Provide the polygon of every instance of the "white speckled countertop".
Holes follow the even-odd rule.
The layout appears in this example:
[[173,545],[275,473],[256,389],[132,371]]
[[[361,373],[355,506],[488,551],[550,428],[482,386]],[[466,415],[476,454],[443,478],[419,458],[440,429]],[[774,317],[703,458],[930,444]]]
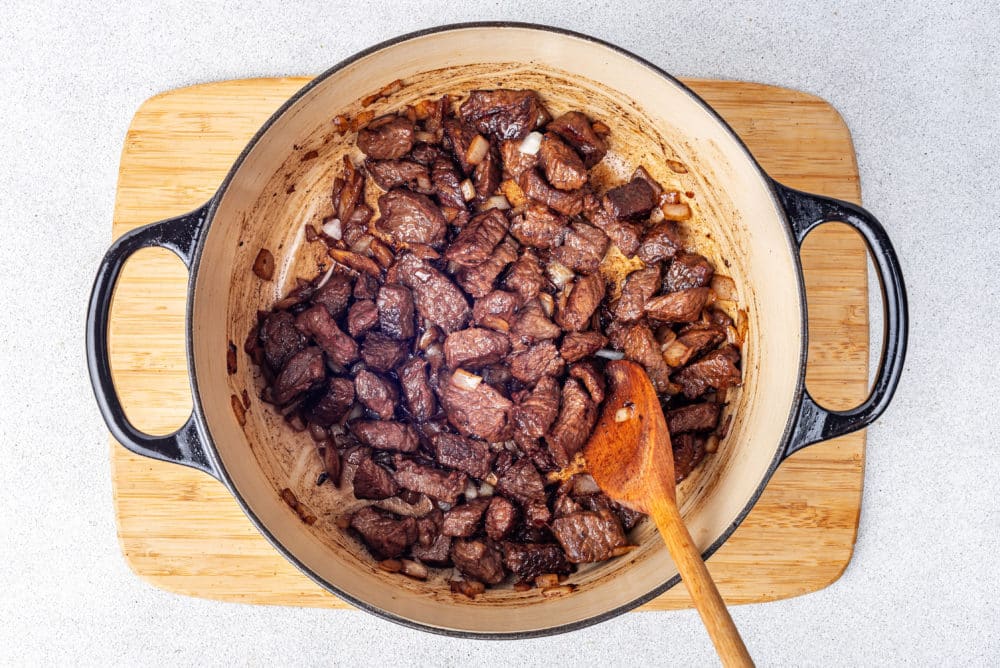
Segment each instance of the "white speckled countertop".
[[10,267],[3,304],[0,439],[0,664],[301,664],[486,665],[498,658],[513,665],[551,664],[553,657],[577,665],[705,665],[715,658],[694,611],[629,614],[590,629],[553,638],[500,644],[443,638],[404,629],[359,612],[241,606],[180,597],[154,589],[131,574],[120,555],[112,513],[106,429],[97,413],[84,364],[83,321],[93,272],[108,243],[119,156],[128,122],[141,102],[157,92],[193,83],[240,77],[316,73],[362,48],[404,32],[454,21],[502,19],[548,23],[599,36],[633,51],[677,75],[751,80],[800,89],[826,98],[842,113],[854,136],[866,205],[883,221],[896,246],[907,278],[913,327],[904,380],[888,413],[870,430],[864,503],[855,556],[843,577],[830,588],[798,599],[735,608],[732,614],[760,665],[996,665],[1000,658],[1000,566],[1000,450],[994,305],[1000,302],[1000,188],[998,114],[1000,107],[1000,7],[994,2],[855,3],[710,2],[576,2],[569,13],[534,2],[467,3],[478,12],[433,2],[211,2],[69,2],[5,3],[0,10],[0,202],[0,255]]

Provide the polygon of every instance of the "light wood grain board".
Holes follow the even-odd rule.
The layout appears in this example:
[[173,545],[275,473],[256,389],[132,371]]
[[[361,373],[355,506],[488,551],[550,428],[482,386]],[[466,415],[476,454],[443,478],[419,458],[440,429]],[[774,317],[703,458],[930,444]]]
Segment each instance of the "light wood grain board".
[[[119,536],[126,560],[138,575],[162,589],[195,596],[248,603],[341,607],[347,605],[308,580],[259,535],[221,484],[198,471],[135,456],[113,441],[110,453]],[[864,434],[858,433],[799,451],[780,467],[750,515],[708,564],[729,604],[768,601],[813,592],[835,582],[851,559],[860,509],[864,462]],[[128,131],[122,156],[113,231],[115,237],[138,226],[191,210],[211,196],[241,149],[266,118],[308,79],[291,78],[226,81],[166,92],[141,105]],[[137,426],[154,434],[169,433],[184,421],[191,409],[183,341],[186,270],[167,250],[140,251],[125,268],[116,293],[110,328],[113,374],[127,412]],[[857,202],[861,198],[850,133],[836,111],[823,100],[798,92],[749,83],[695,80],[686,82],[727,118],[768,172],[790,186]],[[821,403],[838,409],[853,406],[867,393],[868,325],[865,250],[859,238],[842,224],[826,225],[808,238],[803,252],[809,307],[810,333],[808,388]],[[685,588],[677,586],[643,609],[672,609],[691,606]]]

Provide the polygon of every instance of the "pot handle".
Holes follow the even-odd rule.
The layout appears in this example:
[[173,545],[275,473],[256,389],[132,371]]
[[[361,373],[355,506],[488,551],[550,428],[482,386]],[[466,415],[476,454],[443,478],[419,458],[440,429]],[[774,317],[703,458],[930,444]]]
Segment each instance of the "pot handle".
[[880,362],[873,387],[868,397],[854,409],[840,411],[828,410],[818,405],[805,388],[785,457],[813,443],[841,436],[869,425],[887,409],[900,379],[906,353],[908,330],[908,307],[903,277],[895,251],[883,227],[875,217],[865,209],[851,203],[795,190],[774,182],[775,188],[800,246],[809,232],[823,223],[837,221],[851,226],[863,237],[877,269],[883,301],[884,320],[883,343]]
[[128,420],[113,383],[108,346],[108,329],[110,309],[115,289],[122,267],[131,255],[142,248],[158,246],[171,250],[190,268],[194,250],[203,226],[208,208],[206,204],[192,212],[135,229],[123,235],[112,244],[100,264],[90,298],[86,326],[86,348],[89,371],[99,409],[110,431],[117,441],[136,454],[189,466],[218,477],[201,441],[193,412],[178,430],[168,435],[153,436],[140,431]]

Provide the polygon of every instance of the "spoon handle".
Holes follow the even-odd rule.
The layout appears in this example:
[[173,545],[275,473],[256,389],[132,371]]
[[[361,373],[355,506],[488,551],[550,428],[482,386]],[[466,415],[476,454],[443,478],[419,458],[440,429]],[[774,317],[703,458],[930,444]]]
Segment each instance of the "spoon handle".
[[691,596],[724,666],[754,666],[753,661],[702,558],[685,525],[674,500],[664,497],[661,502],[654,505],[651,514]]

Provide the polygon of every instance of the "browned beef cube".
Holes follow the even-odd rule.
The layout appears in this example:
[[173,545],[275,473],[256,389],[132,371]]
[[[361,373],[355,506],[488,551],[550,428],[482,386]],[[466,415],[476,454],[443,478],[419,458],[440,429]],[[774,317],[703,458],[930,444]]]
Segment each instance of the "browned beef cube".
[[445,512],[441,532],[445,535],[452,537],[469,537],[475,534],[481,525],[483,516],[489,504],[489,499],[483,498],[478,498],[464,504],[458,505]]
[[592,167],[600,161],[606,153],[606,146],[604,140],[595,133],[587,117],[579,111],[571,111],[563,114],[549,123],[547,129],[558,134],[569,143],[583,157],[584,163],[588,168]]
[[550,340],[544,340],[522,351],[509,355],[508,362],[511,375],[518,380],[528,385],[534,385],[544,376],[559,376],[564,368],[564,363],[554,343]]
[[532,501],[526,504],[523,509],[524,513],[525,523],[531,526],[542,527],[547,526],[551,519],[551,512],[545,501],[540,500],[538,501]]
[[302,394],[319,387],[325,379],[326,369],[322,351],[318,347],[309,346],[293,355],[276,378],[272,386],[273,399],[275,404],[280,406],[288,403]]
[[453,542],[451,553],[451,559],[457,569],[467,578],[491,585],[499,584],[506,576],[500,551],[496,547],[481,540],[458,539]]
[[266,317],[259,331],[259,338],[264,350],[265,358],[272,369],[277,372],[281,370],[292,357],[306,346],[307,341],[305,337],[295,326],[295,317],[287,311],[276,311]]
[[498,493],[523,505],[533,502],[540,502],[544,504],[545,498],[544,483],[538,471],[532,463],[525,458],[521,458],[507,469],[499,478],[496,487]]
[[465,122],[471,124],[481,133],[490,135],[498,140],[509,139],[522,139],[540,123],[548,118],[548,114],[534,90],[501,90],[474,90],[460,108],[460,112]]
[[674,375],[674,379],[681,387],[686,397],[693,399],[705,393],[709,388],[720,390],[739,385],[741,381],[741,372],[735,365],[732,354],[724,348],[707,353],[704,357],[682,369]]
[[488,384],[502,392],[503,392],[507,384],[512,378],[509,367],[503,363],[499,363],[486,366],[480,372],[484,383]]
[[556,316],[556,321],[565,331],[580,331],[588,328],[591,317],[599,305],[605,294],[606,287],[604,278],[599,274],[577,277],[564,306],[558,309]]
[[555,463],[561,467],[568,465],[574,456],[585,444],[589,438],[597,419],[597,408],[589,394],[577,380],[571,378],[566,380],[562,390],[560,412],[546,439],[547,444]]
[[517,181],[520,177],[522,173],[535,167],[538,161],[537,153],[535,154],[523,153],[520,149],[522,142],[521,140],[505,140],[500,143],[500,151],[503,169],[503,177]]
[[618,519],[610,512],[597,512],[581,511],[557,519],[552,522],[552,531],[562,547],[568,560],[573,563],[588,563],[606,560],[611,557],[614,549],[627,545],[627,540]]
[[443,274],[423,260],[410,253],[405,253],[397,260],[398,280],[412,290],[417,310],[420,315],[440,327],[447,333],[461,329],[470,316],[471,310],[465,297],[457,286]]
[[379,285],[378,279],[371,274],[363,273],[359,273],[355,280],[353,292],[353,298],[361,300],[374,300],[376,296]]
[[544,574],[566,574],[571,572],[572,566],[566,559],[566,555],[558,545],[549,543],[524,543],[504,542],[502,546],[505,557],[505,565],[511,571],[522,581],[531,582],[537,577]]
[[624,219],[618,219],[611,216],[601,207],[599,202],[593,196],[585,196],[585,214],[588,220],[595,226],[601,229],[610,239],[612,244],[618,247],[622,254],[628,257],[635,255],[639,249],[643,232],[643,226],[639,223]]
[[339,318],[344,312],[349,302],[353,287],[353,280],[346,274],[335,271],[324,285],[316,290],[312,296],[312,303],[324,306],[333,318]]
[[441,465],[463,471],[476,478],[481,479],[485,478],[489,473],[494,460],[494,456],[486,442],[446,432],[441,432],[432,436],[431,441],[437,460]]
[[385,559],[401,557],[416,540],[417,536],[416,520],[411,517],[399,518],[391,513],[368,506],[362,508],[351,516],[350,527],[360,534],[364,543],[376,559]]
[[434,161],[432,169],[432,180],[434,188],[441,206],[448,207],[461,211],[466,211],[466,202],[462,194],[461,185],[462,178],[451,160],[443,157]]
[[611,189],[604,195],[603,204],[605,211],[612,216],[619,219],[626,219],[645,215],[649,213],[657,203],[657,195],[652,186],[645,180],[641,178],[633,178],[629,183]]
[[721,405],[715,402],[703,402],[690,405],[669,411],[666,416],[669,431],[672,435],[687,432],[710,431],[716,428],[719,418]]
[[672,221],[663,221],[648,229],[643,236],[641,244],[638,250],[638,257],[647,264],[654,264],[675,256],[682,246],[680,235],[678,229],[677,223]]
[[477,369],[487,365],[496,363],[504,359],[510,350],[510,343],[508,338],[505,334],[488,329],[473,327],[449,334],[444,343],[444,352],[447,363],[452,369],[463,368]]
[[316,305],[299,314],[296,318],[296,326],[304,333],[313,337],[318,344],[334,363],[344,366],[348,365],[358,359],[358,347],[356,342],[339,328],[325,307]]
[[347,322],[348,332],[352,337],[356,338],[360,337],[375,327],[378,323],[378,310],[374,302],[368,299],[356,301],[348,310]]
[[434,144],[422,143],[417,142],[414,146],[410,153],[411,160],[425,166],[429,166],[433,164],[436,159],[442,155],[442,150]]
[[331,378],[325,391],[309,405],[306,415],[309,421],[323,427],[327,427],[335,423],[339,423],[350,411],[354,403],[354,385],[348,378]]
[[489,505],[486,512],[484,522],[486,534],[491,540],[499,541],[507,537],[517,523],[517,509],[509,500],[501,496],[493,496],[489,501]]
[[700,317],[710,295],[709,287],[684,289],[660,295],[649,300],[645,305],[645,312],[651,319],[662,322],[679,323],[693,322]]
[[398,374],[406,402],[407,409],[412,416],[418,420],[429,420],[436,411],[436,402],[433,391],[429,384],[427,372],[427,362],[418,357],[414,357],[400,367]]
[[590,331],[586,332],[569,332],[564,337],[559,351],[565,361],[571,363],[592,355],[609,343],[607,337],[598,332]]
[[390,420],[394,416],[396,407],[399,401],[399,392],[392,382],[367,370],[360,370],[355,377],[355,394],[361,403],[383,420]]
[[341,181],[335,181],[335,187],[332,196],[336,215],[343,223],[345,227],[345,237],[352,227],[357,228],[355,214],[356,208],[363,207],[365,178],[363,172],[355,167],[350,157],[346,155],[343,158],[343,174],[342,187],[336,187]]
[[482,298],[476,300],[473,306],[473,321],[478,325],[503,332],[509,331],[519,304],[519,296],[515,293],[498,290],[494,290]]
[[415,335],[414,317],[415,313],[413,296],[409,289],[404,286],[396,284],[386,284],[380,288],[376,302],[379,318],[379,326],[382,332],[393,339],[409,339]]
[[605,378],[603,373],[590,361],[584,361],[572,364],[569,369],[569,375],[581,381],[586,388],[592,399],[596,404],[600,404],[603,400],[605,396]]
[[378,230],[391,236],[395,244],[408,243],[416,243],[434,245],[443,241],[447,228],[447,222],[438,206],[426,196],[406,189],[398,188],[389,191],[379,197],[378,203],[381,214],[375,225]]
[[439,397],[447,415],[448,421],[463,435],[476,437],[491,442],[501,442],[508,439],[510,433],[509,414],[513,404],[493,387],[485,383],[480,383],[474,388],[460,387],[450,377],[444,376],[441,381]]
[[581,191],[561,191],[548,184],[536,168],[523,172],[517,183],[529,198],[536,200],[565,215],[570,216],[578,215],[583,210],[583,197]]
[[490,209],[476,215],[462,229],[449,246],[444,256],[452,262],[464,266],[475,266],[482,263],[490,257],[496,247],[506,235],[508,226],[506,216],[499,209]]
[[413,147],[414,124],[405,117],[394,117],[388,122],[382,122],[384,117],[374,121],[366,128],[359,131],[357,139],[357,147],[370,158],[379,160],[403,158]]
[[414,428],[410,425],[388,420],[357,420],[349,423],[349,428],[361,443],[375,449],[402,452],[413,452],[417,450],[419,442],[418,435]]
[[543,340],[557,338],[561,332],[560,328],[548,318],[538,299],[533,299],[522,307],[512,330],[512,337],[529,344]]
[[430,175],[427,166],[407,160],[367,160],[366,167],[368,172],[377,185],[386,191],[403,187],[427,195],[434,193],[431,183]]
[[468,176],[473,173],[475,166],[468,161],[467,153],[469,147],[479,133],[475,128],[454,118],[446,118],[444,122],[444,143],[446,147],[450,148],[463,173]]
[[456,277],[459,284],[463,289],[475,298],[481,298],[493,290],[495,280],[507,265],[517,260],[517,252],[515,243],[508,239],[498,245],[488,259],[475,267],[466,267],[461,270]]
[[672,292],[692,288],[708,286],[712,279],[714,271],[711,265],[705,257],[695,253],[679,252],[675,256],[666,274],[664,281],[664,290]]
[[643,316],[646,303],[660,290],[660,268],[657,264],[632,272],[625,280],[620,297],[614,305],[613,312],[615,319],[621,322],[632,322],[638,320]]
[[553,252],[553,257],[561,263],[578,273],[591,274],[597,272],[609,245],[609,239],[601,230],[585,223],[579,222],[572,224],[570,230],[566,236],[562,245]]
[[509,290],[515,291],[520,295],[522,302],[527,302],[537,297],[542,287],[546,282],[538,259],[534,252],[530,250],[524,250],[511,269],[504,281],[504,286]]
[[540,146],[539,157],[548,182],[557,189],[564,190],[577,190],[587,183],[588,175],[587,169],[577,152],[561,140],[558,135],[551,132],[544,136]]
[[696,356],[709,349],[719,345],[726,340],[726,329],[717,325],[707,325],[697,322],[683,328],[678,335],[677,340],[691,350],[692,356]]
[[406,357],[406,344],[391,338],[379,332],[371,332],[366,335],[361,348],[361,356],[367,366],[377,371],[388,372],[403,362]]
[[616,348],[624,352],[625,358],[636,362],[644,367],[658,393],[664,393],[670,389],[670,369],[664,360],[658,343],[649,327],[641,323],[630,325],[615,329],[612,335],[612,342]]
[[398,455],[394,459],[396,470],[394,477],[395,481],[402,487],[431,497],[450,504],[454,504],[465,489],[467,482],[466,474],[455,471],[447,472],[427,466],[422,465]]
[[491,145],[482,161],[474,168],[472,179],[476,195],[476,200],[481,202],[486,200],[496,192],[500,184],[501,174],[501,165],[499,153],[495,145]]
[[550,209],[543,204],[536,202],[530,202],[524,213],[512,222],[510,232],[522,244],[526,246],[543,249],[552,248],[560,245],[567,231],[568,222],[567,218]]
[[521,434],[524,440],[538,439],[545,435],[556,418],[559,411],[560,388],[557,381],[551,377],[543,377],[538,382],[534,389],[519,400],[512,410],[512,419],[514,426],[515,434]]
[[443,535],[440,530],[440,525],[443,521],[440,510],[417,520],[419,534],[418,541],[411,547],[411,555],[426,564],[433,566],[445,566],[450,564],[450,550],[452,541],[451,537]]
[[391,472],[374,461],[370,455],[363,455],[355,471],[353,482],[353,492],[355,497],[359,499],[380,500],[395,496],[399,492],[399,488],[394,480]]
[[689,433],[683,433],[672,439],[672,444],[675,473],[675,483],[679,483],[688,476],[698,465],[703,460],[705,452],[704,448],[705,442],[705,437]]

